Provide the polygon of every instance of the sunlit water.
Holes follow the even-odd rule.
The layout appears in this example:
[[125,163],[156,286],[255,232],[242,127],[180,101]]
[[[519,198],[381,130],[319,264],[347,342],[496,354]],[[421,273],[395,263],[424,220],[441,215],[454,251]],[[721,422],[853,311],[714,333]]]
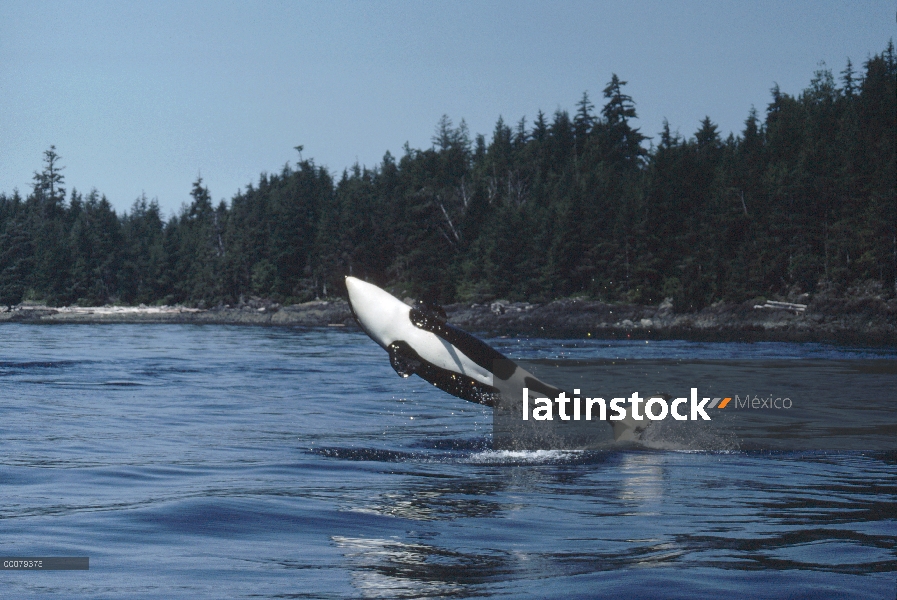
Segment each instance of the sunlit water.
[[[120,325],[3,325],[0,338],[0,556],[90,556],[90,571],[0,572],[0,596],[15,598],[55,593],[64,598],[361,598],[491,597],[570,598],[615,597],[894,598],[897,587],[897,455],[845,453],[760,454],[642,448],[595,452],[492,452],[490,410],[448,396],[416,378],[401,379],[392,371],[385,353],[362,334],[352,331],[216,326]],[[511,357],[752,358],[897,357],[895,349],[863,350],[819,345],[490,339]]]

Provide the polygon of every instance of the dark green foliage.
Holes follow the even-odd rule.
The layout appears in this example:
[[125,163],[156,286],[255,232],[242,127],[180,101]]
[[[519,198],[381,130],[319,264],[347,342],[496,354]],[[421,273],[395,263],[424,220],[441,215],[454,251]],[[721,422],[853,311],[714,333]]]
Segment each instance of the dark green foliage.
[[151,303],[164,296],[162,289],[163,274],[165,267],[165,254],[163,245],[164,233],[164,225],[158,204],[154,201],[148,202],[144,195],[133,203],[130,214],[123,216],[121,222],[123,243],[122,262],[119,280],[122,301],[132,304]]
[[891,44],[886,51],[867,60],[861,74],[849,62],[838,82],[823,66],[800,96],[791,96],[774,87],[765,116],[752,109],[740,135],[723,139],[709,116],[688,139],[664,128],[649,152],[637,127],[635,103],[616,74],[603,90],[604,104],[598,111],[584,92],[573,117],[559,109],[549,121],[540,110],[530,130],[522,118],[512,128],[500,117],[491,136],[472,139],[463,120],[457,128],[446,115],[439,120],[429,150],[408,148],[398,161],[388,153],[374,169],[352,166],[337,181],[308,159],[261,178],[227,203],[214,204],[200,177],[194,183],[188,204],[166,221],[155,202],[140,197],[127,214],[118,217],[96,190],[83,197],[73,190],[67,202],[59,157],[51,146],[29,197],[0,195],[0,304],[42,299],[50,303],[184,303],[200,306],[237,304],[255,295],[289,303],[342,293],[343,275],[352,274],[392,288],[396,293],[440,301],[484,301],[495,298],[541,300],[580,295],[604,299],[649,303],[671,297],[679,310],[696,309],[713,302],[814,291],[820,283],[838,288],[874,279],[897,291],[897,197],[895,193],[895,139],[897,135],[897,61]]
[[119,292],[118,278],[122,270],[122,229],[115,213],[105,197],[100,198],[94,189],[84,202],[73,191],[71,212],[75,214],[69,233],[68,246],[74,259],[70,266],[68,281],[63,284],[64,293],[58,297],[60,301],[89,305],[103,304]]
[[10,198],[0,194],[0,305],[16,305],[22,301],[33,270],[34,260],[34,250],[22,201],[17,191]]

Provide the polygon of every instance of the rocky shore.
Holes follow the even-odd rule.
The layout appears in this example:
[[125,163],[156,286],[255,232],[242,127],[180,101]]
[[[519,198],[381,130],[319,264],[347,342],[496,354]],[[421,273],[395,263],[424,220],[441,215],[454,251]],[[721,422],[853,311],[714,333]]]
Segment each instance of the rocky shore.
[[276,303],[264,301],[252,301],[239,307],[218,307],[210,309],[189,308],[181,306],[148,306],[50,307],[34,304],[22,304],[10,309],[0,307],[0,322],[61,323],[173,323],[305,326],[337,326],[356,325],[346,300],[337,299],[310,302],[296,305],[282,306]]
[[596,337],[603,338],[732,340],[755,341],[819,341],[870,344],[897,344],[897,301],[822,302],[806,305],[784,302],[718,303],[696,312],[676,313],[669,301],[656,306],[613,304],[582,300],[561,300],[540,306],[518,303],[493,303],[487,307],[446,307],[450,321],[466,329],[501,334],[551,335],[561,337]]
[[[848,294],[837,295],[822,293],[801,302],[754,300],[742,303],[718,303],[696,312],[676,313],[670,301],[656,305],[612,304],[588,300],[565,299],[543,304],[515,303],[500,301],[483,304],[454,304],[445,307],[450,322],[466,330],[494,335],[659,339],[666,338],[761,341],[821,341],[868,344],[897,344],[897,298],[883,296],[879,288],[851,290]],[[57,323],[174,323],[333,327],[357,327],[345,299],[323,300],[288,306],[255,299],[239,307],[219,307],[205,310],[175,306],[51,307],[29,304],[0,309],[0,322]]]

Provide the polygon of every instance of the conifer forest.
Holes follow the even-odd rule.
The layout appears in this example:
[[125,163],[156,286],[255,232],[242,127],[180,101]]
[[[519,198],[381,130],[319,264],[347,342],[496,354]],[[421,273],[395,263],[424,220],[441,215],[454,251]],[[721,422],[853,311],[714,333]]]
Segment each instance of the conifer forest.
[[34,301],[52,305],[181,304],[202,307],[237,304],[253,295],[288,304],[344,294],[343,276],[352,274],[406,295],[438,302],[480,302],[498,298],[537,302],[572,296],[646,304],[672,297],[677,311],[697,310],[712,303],[847,287],[877,281],[890,296],[897,292],[897,205],[895,159],[897,132],[897,57],[892,43],[857,69],[849,61],[839,74],[821,67],[797,96],[773,87],[768,105],[746,115],[742,132],[723,138],[709,116],[692,135],[680,135],[667,125],[649,139],[636,125],[638,107],[620,78],[612,76],[599,100],[584,93],[572,112],[561,110],[510,123],[499,118],[491,134],[471,136],[463,120],[456,124],[446,115],[437,124],[430,149],[405,148],[401,158],[387,153],[374,168],[355,166],[337,175],[298,154],[298,162],[261,176],[230,200],[217,203],[198,177],[179,213],[166,218],[155,201],[140,197],[121,215],[99,191],[66,190],[62,156],[48,148],[27,196],[16,190],[0,194],[0,305]]

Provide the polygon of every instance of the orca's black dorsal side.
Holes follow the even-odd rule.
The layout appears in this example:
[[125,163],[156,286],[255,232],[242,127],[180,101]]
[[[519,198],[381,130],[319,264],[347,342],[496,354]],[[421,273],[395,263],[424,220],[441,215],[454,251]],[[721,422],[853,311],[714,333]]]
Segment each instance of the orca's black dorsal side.
[[[501,379],[507,379],[513,372],[513,365],[505,356],[484,342],[472,335],[449,324],[434,311],[416,305],[410,310],[409,317],[413,325],[436,335],[458,349],[479,366],[491,372]],[[496,373],[494,369],[502,370],[502,366],[512,368],[510,373]],[[446,313],[441,308],[442,316]]]

